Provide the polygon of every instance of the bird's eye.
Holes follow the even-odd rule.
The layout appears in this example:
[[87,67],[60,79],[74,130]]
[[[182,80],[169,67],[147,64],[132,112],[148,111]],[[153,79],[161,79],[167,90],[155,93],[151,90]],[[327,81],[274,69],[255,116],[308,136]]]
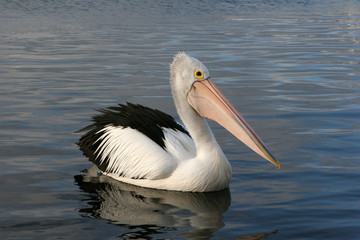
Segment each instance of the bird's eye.
[[195,78],[198,79],[203,79],[204,77],[204,73],[202,71],[198,70],[197,69],[194,73]]

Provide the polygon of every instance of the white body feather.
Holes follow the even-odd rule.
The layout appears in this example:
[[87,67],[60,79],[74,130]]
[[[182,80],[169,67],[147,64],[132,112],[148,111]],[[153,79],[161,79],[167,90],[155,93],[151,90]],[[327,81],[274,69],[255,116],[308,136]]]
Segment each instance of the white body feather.
[[223,189],[227,187],[231,176],[231,168],[220,148],[216,142],[216,147],[212,146],[205,150],[207,156],[197,156],[194,142],[187,134],[170,129],[164,129],[166,151],[146,136],[134,129],[109,126],[102,130],[103,133],[99,139],[101,142],[95,154],[108,157],[108,167],[103,173],[117,180],[128,183],[140,186],[161,189],[184,191],[214,191]]

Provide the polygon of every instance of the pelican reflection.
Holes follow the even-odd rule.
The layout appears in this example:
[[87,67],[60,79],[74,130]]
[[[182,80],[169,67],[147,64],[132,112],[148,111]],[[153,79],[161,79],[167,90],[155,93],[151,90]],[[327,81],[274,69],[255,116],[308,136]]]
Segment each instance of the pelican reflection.
[[183,192],[149,189],[135,186],[120,182],[104,175],[94,176],[95,169],[88,169],[91,174],[79,175],[74,177],[82,191],[92,194],[92,197],[87,204],[91,207],[80,209],[80,213],[85,215],[108,220],[115,224],[129,226],[129,231],[133,234],[139,234],[134,231],[134,227],[140,228],[141,236],[137,237],[146,237],[147,234],[153,236],[156,229],[171,228],[184,231],[185,237],[192,239],[205,238],[209,238],[220,228],[224,226],[222,219],[224,213],[230,205],[231,200],[229,189],[215,192],[201,193]]

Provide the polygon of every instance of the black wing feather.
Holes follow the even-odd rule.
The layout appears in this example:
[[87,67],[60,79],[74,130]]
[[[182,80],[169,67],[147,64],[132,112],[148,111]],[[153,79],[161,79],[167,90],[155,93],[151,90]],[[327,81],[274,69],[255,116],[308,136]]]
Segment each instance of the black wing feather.
[[129,127],[137,130],[147,136],[165,150],[164,134],[162,128],[168,128],[182,132],[190,136],[188,132],[169,115],[159,110],[146,107],[141,105],[129,103],[125,104],[119,104],[118,106],[110,107],[104,109],[98,110],[99,114],[92,117],[93,124],[90,125],[78,131],[79,132],[87,131],[80,139],[78,143],[79,147],[88,158],[99,167],[100,170],[105,171],[109,162],[106,156],[104,161],[101,161],[101,156],[96,156],[95,151],[101,143],[101,141],[97,141],[104,133],[100,131],[108,126],[120,127],[125,128]]

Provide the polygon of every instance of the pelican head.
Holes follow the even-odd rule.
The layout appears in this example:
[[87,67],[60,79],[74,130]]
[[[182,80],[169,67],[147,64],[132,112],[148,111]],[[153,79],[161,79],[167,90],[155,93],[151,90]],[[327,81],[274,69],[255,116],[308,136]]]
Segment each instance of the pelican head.
[[212,81],[208,69],[198,60],[190,56],[183,52],[180,52],[175,56],[170,68],[172,90],[176,105],[180,115],[180,111],[195,112],[200,116],[206,118],[216,121],[241,141],[255,152],[264,158],[280,168],[281,164],[273,156],[262,141],[255,132],[236,109],[232,105],[215,85]]

